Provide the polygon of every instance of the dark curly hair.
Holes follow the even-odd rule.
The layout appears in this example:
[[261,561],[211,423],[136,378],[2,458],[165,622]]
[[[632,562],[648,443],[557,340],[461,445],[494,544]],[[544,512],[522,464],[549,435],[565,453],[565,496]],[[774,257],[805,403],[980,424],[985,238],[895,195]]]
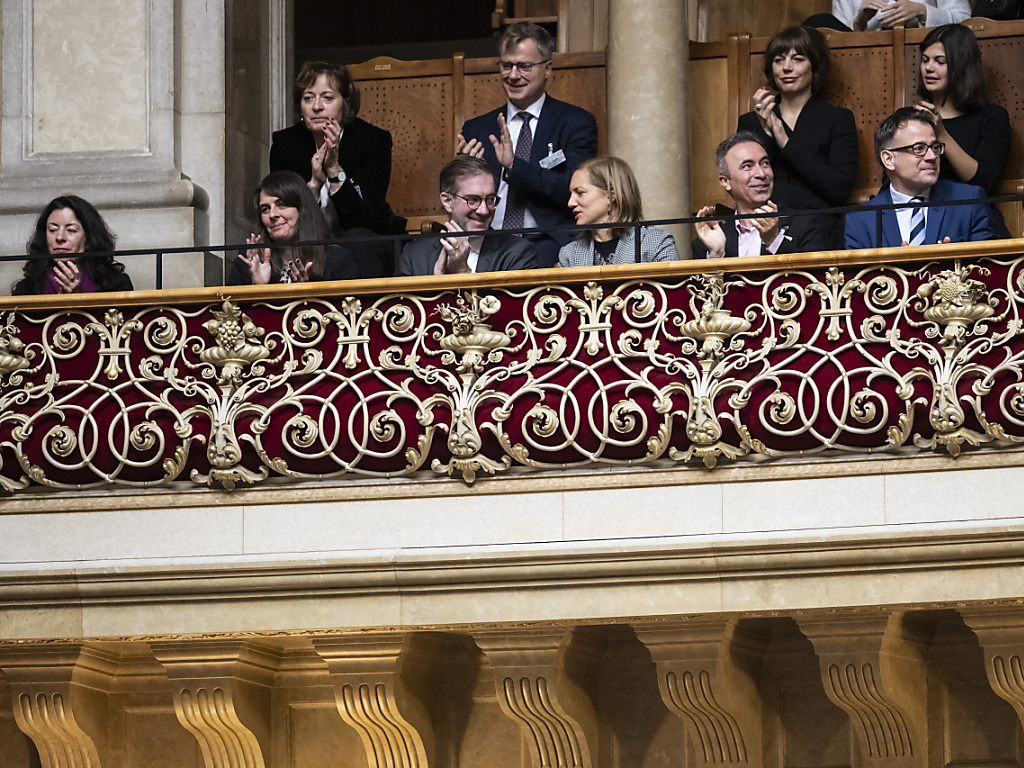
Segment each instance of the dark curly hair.
[[54,264],[47,242],[47,225],[49,217],[54,211],[66,209],[71,210],[81,225],[85,236],[84,251],[74,259],[79,269],[93,281],[101,290],[112,283],[125,269],[123,265],[113,259],[116,238],[94,206],[79,196],[69,194],[53,198],[37,219],[33,235],[26,245],[27,253],[31,258],[25,265],[22,278],[12,286],[12,295],[34,295],[43,293],[47,274]]
[[[321,241],[331,239],[331,234],[318,202],[302,177],[291,171],[275,171],[264,177],[254,194],[254,204],[257,213],[259,240],[264,243],[274,243],[264,224],[260,210],[260,197],[262,193],[279,200],[281,204],[298,209],[294,241]],[[326,259],[325,247],[309,245],[288,248],[271,247],[271,283],[279,282],[285,260],[296,260],[306,263],[312,263],[309,273],[310,281],[323,280]]]

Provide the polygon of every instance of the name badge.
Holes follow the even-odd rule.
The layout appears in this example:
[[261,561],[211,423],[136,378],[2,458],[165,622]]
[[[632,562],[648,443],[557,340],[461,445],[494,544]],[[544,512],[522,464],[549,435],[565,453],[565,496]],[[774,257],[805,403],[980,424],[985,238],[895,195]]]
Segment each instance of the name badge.
[[553,145],[549,144],[548,147],[549,152],[547,156],[539,161],[539,165],[544,169],[547,170],[566,162],[566,158],[563,151],[560,148],[557,152],[553,150]]

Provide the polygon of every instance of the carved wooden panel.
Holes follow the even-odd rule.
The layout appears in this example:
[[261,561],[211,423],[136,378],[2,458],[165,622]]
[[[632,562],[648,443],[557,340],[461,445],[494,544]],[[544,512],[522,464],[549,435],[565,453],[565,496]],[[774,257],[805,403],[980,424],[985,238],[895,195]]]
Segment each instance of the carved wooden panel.
[[434,76],[418,78],[385,79],[359,83],[362,94],[361,118],[390,132],[393,140],[392,177],[388,198],[394,210],[404,215],[425,215],[435,212],[438,207],[437,182],[439,169],[452,157],[453,148],[449,143],[453,120],[452,85],[450,77]]
[[832,52],[832,78],[822,97],[827,102],[850,109],[854,113],[859,135],[860,160],[854,190],[869,187],[876,189],[882,181],[882,171],[879,162],[874,158],[873,137],[876,126],[895,109],[893,53],[891,48],[833,47]]

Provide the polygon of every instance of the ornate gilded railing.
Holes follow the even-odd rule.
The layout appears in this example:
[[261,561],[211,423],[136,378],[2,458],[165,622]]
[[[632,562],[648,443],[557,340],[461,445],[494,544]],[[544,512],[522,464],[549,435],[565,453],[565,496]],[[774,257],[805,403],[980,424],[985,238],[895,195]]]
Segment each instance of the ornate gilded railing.
[[824,453],[944,451],[955,456],[966,446],[991,448],[1024,440],[1024,340],[1021,317],[1024,291],[1023,241],[751,260],[470,276],[461,285],[427,279],[225,290],[0,300],[0,482],[7,492],[30,487],[149,486],[184,481],[233,487],[278,478],[396,477],[420,472],[449,474],[471,483],[480,472],[613,465],[699,466]]

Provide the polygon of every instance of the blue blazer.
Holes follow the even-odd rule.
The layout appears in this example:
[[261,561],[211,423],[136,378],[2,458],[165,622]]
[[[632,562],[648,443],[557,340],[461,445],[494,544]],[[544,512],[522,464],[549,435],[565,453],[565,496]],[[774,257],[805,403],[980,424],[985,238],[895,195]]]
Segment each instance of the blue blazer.
[[[575,226],[575,221],[568,208],[570,178],[580,163],[597,155],[598,145],[596,120],[591,113],[579,107],[554,99],[548,94],[535,127],[533,138],[533,150],[528,164],[516,159],[506,175],[510,188],[525,192],[538,227]],[[507,119],[506,106],[469,120],[463,125],[461,133],[466,140],[477,139],[484,146],[484,158],[498,177],[504,170],[497,161],[489,135],[500,136],[498,114],[504,114]],[[567,161],[548,169],[542,169],[539,161],[547,156],[549,143],[555,152],[562,149]],[[550,237],[563,246],[574,238],[576,233],[568,231],[550,232]]]
[[[952,242],[965,242],[997,239],[989,206],[983,199],[986,193],[979,187],[941,179],[932,187],[929,202],[933,204],[928,208],[925,244],[939,244],[948,236]],[[847,249],[856,249],[900,246],[903,241],[894,209],[882,211],[882,231],[879,239],[877,229],[877,211],[872,210],[872,205],[893,205],[890,187],[886,188],[859,210],[847,214],[845,228],[845,241]],[[973,200],[978,202],[968,205],[936,207],[935,202]]]

